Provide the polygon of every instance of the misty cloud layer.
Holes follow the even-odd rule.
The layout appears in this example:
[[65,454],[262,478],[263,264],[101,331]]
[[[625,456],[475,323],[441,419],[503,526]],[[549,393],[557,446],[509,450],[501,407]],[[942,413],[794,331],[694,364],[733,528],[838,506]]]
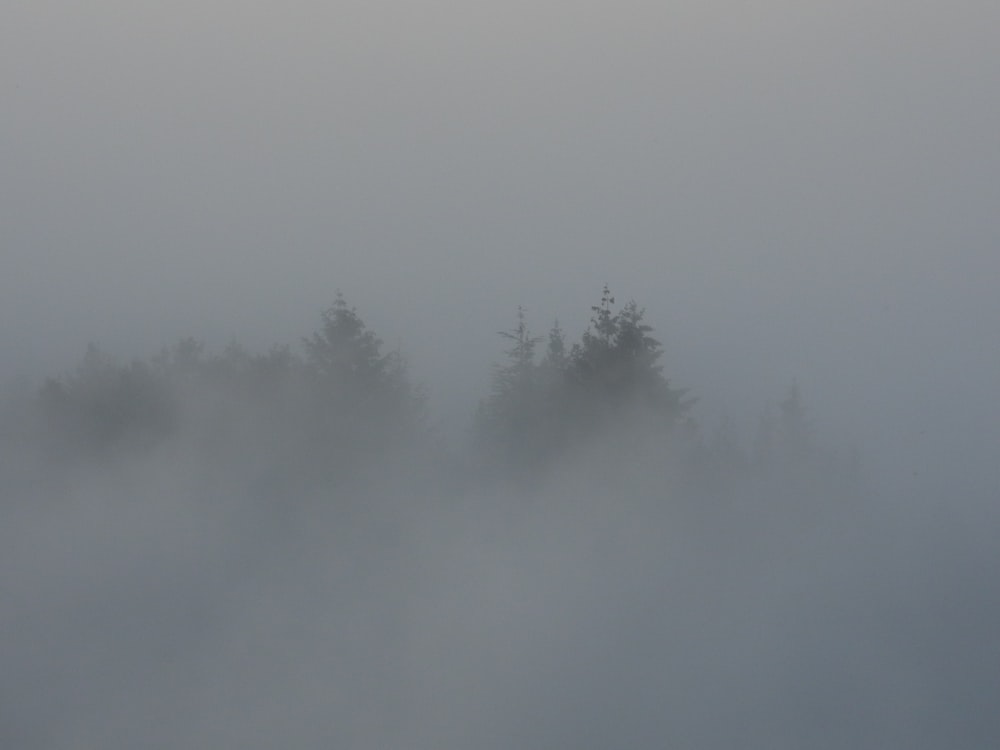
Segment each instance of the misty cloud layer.
[[[0,568],[0,746],[15,748],[613,748],[985,748],[1000,738],[1000,607],[993,593],[1000,568],[1000,405],[998,401],[1000,122],[999,6],[964,0],[940,6],[883,0],[818,7],[793,3],[446,3],[182,2],[160,7],[94,1],[74,9],[40,1],[8,9],[0,34]],[[616,315],[634,297],[657,340],[629,360],[611,334],[584,345],[606,282],[617,296]],[[509,354],[519,304],[530,336],[541,337],[529,366]],[[546,365],[547,333],[557,319],[565,334],[567,368]],[[341,290],[369,328],[353,331]],[[325,337],[324,308],[338,323]]]
[[[480,422],[483,439],[451,447],[418,421],[401,433],[409,402],[386,400],[404,381],[353,309],[337,301],[300,355],[278,348],[258,356],[234,346],[214,355],[187,339],[147,363],[118,364],[92,347],[75,373],[47,383],[26,401],[8,403],[2,545],[3,739],[18,747],[429,747],[794,747],[979,747],[998,731],[992,700],[1000,694],[992,639],[1000,614],[990,592],[1000,561],[995,542],[997,507],[972,495],[927,503],[887,493],[882,476],[838,455],[814,424],[804,433],[795,391],[750,450],[729,438],[706,438],[688,421],[664,433],[661,423],[607,400],[600,423],[576,420],[572,440],[543,460],[489,441],[529,422]],[[488,415],[522,407],[516,377],[538,378],[549,364],[526,365],[516,337],[506,365],[497,364]],[[600,325],[614,325],[623,336],[631,319],[597,305],[585,345],[601,347]],[[595,366],[576,345],[566,366]]]
[[366,511],[346,514],[331,498],[296,521],[250,518],[221,499],[198,496],[173,467],[148,467],[118,481],[78,481],[57,508],[6,511],[4,527],[4,737],[12,747],[267,747],[291,742],[299,746],[547,747],[616,745],[882,747],[887,745],[976,747],[995,737],[996,655],[991,645],[1000,613],[990,592],[998,563],[993,537],[976,528],[996,521],[995,511],[924,514],[872,505],[839,507],[835,497],[812,498],[791,508],[689,506],[683,497],[662,496],[641,476],[607,485],[585,472],[530,496],[493,495],[430,500],[398,487],[392,501],[375,492]]

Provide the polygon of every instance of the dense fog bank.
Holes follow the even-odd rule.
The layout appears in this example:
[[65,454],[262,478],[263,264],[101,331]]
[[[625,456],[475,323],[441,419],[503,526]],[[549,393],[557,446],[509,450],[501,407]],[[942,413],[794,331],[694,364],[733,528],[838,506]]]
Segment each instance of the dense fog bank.
[[658,369],[661,350],[636,306],[611,307],[607,291],[582,342],[534,357],[534,338],[520,315],[466,445],[448,445],[430,428],[420,389],[411,382],[401,353],[388,353],[354,310],[338,299],[303,345],[253,355],[236,346],[214,354],[187,340],[150,362],[116,363],[92,348],[76,371],[8,401],[5,412],[1,556],[0,738],[7,747],[401,747],[423,748],[792,747],[981,747],[1000,730],[992,707],[1000,696],[995,639],[1000,609],[990,592],[1000,566],[995,534],[1000,515],[992,503],[957,494],[945,503],[900,496],[866,457],[830,447],[794,389],[763,417],[752,446],[698,425],[690,399]]
[[0,33],[0,748],[161,748],[529,748],[1000,748],[996,583],[1000,569],[1000,345],[1000,191],[1000,2],[589,2],[120,2],[6,2]]

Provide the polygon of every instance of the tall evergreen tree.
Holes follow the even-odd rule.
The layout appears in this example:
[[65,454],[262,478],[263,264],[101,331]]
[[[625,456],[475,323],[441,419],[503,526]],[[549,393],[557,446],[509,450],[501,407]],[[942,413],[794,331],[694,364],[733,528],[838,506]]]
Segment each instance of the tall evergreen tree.
[[570,352],[571,374],[592,416],[604,417],[624,409],[641,413],[666,427],[671,427],[693,402],[684,398],[686,390],[673,388],[662,374],[662,366],[659,361],[663,355],[662,344],[652,335],[652,327],[644,322],[644,310],[631,300],[617,313],[613,312],[614,298],[605,284],[600,304],[592,307],[591,325]]

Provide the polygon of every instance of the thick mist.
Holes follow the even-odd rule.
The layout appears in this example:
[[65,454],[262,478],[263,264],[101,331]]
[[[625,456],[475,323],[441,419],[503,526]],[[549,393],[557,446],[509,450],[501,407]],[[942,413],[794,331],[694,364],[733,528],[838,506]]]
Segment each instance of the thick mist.
[[939,7],[883,0],[819,8],[775,0],[750,4],[542,2],[498,5],[216,2],[126,6],[101,0],[73,9],[38,1],[10,9],[0,29],[0,662],[0,746],[16,748],[477,747],[987,747],[997,744],[1000,531],[998,234],[1000,197],[998,9],[970,0]]
[[998,569],[995,502],[975,493],[904,498],[871,457],[830,440],[808,412],[797,386],[764,413],[750,444],[721,428],[706,436],[693,416],[697,405],[659,370],[662,349],[638,306],[615,305],[606,289],[581,339],[564,349],[553,332],[542,356],[523,316],[516,319],[465,444],[452,444],[437,432],[400,353],[388,349],[342,297],[324,312],[315,334],[259,355],[235,345],[215,353],[187,338],[147,361],[119,362],[92,346],[76,369],[7,404],[4,437],[2,532],[3,742],[18,747],[400,747],[815,746],[982,747],[1000,730],[991,707],[1000,691],[991,640],[1000,612],[989,592]]

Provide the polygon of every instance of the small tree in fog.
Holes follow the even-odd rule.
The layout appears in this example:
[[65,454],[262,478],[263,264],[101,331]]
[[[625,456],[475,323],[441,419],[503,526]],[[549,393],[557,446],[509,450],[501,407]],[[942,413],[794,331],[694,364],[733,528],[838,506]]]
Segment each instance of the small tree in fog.
[[511,398],[517,399],[530,395],[536,380],[535,348],[542,339],[531,335],[526,322],[524,309],[520,305],[517,310],[517,326],[511,331],[503,331],[498,334],[512,343],[506,351],[507,361],[494,369],[493,395],[500,400]]
[[541,339],[531,334],[527,324],[524,308],[518,305],[516,326],[511,330],[498,333],[511,344],[505,351],[505,361],[494,366],[490,396],[480,404],[476,422],[477,434],[488,450],[500,452],[506,460],[518,463],[530,463],[537,452],[533,434],[543,394],[538,365],[535,361],[535,350]]
[[549,332],[546,350],[541,364],[543,371],[553,378],[564,377],[569,360],[565,342],[565,336],[557,318]]

